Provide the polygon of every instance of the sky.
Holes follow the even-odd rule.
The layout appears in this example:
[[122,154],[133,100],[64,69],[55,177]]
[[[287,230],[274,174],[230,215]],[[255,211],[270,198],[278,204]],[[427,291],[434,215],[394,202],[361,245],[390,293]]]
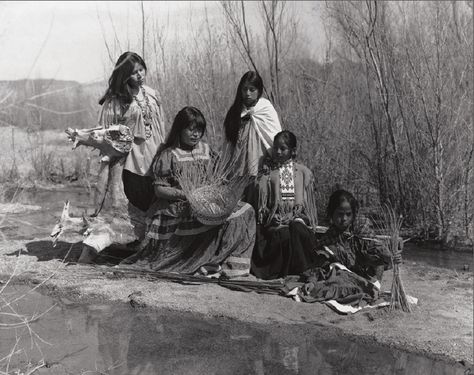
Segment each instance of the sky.
[[[119,48],[123,49],[127,47],[138,49],[141,31],[138,26],[141,21],[140,2],[112,1],[108,2],[94,1],[9,1],[0,3],[0,45],[4,55],[0,60],[0,80],[13,80],[27,78],[49,78],[80,81],[84,83],[97,81],[106,78],[110,70],[110,63],[104,41],[105,34],[109,43],[113,44],[113,34],[117,34],[122,43]],[[153,17],[166,26],[169,35],[186,35],[187,25],[190,10],[196,19],[196,14],[203,14],[203,8],[207,8],[211,22],[222,22],[220,16],[220,5],[216,2],[192,1],[171,1],[149,2],[144,1],[144,6],[147,23]],[[324,32],[318,10],[322,3],[306,1],[295,4],[301,27],[314,54],[321,55],[324,42]],[[115,27],[115,33],[112,27],[111,18]],[[256,4],[249,2],[250,8]]]

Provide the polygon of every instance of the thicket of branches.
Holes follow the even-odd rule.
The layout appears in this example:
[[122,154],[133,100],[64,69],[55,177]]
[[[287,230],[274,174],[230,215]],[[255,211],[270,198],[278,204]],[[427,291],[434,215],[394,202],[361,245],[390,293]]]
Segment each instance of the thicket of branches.
[[274,104],[282,120],[283,127],[295,132],[299,141],[299,159],[314,171],[317,181],[319,211],[323,212],[329,194],[338,185],[353,191],[365,206],[389,203],[404,215],[405,223],[418,228],[422,234],[451,242],[454,236],[473,239],[474,187],[473,167],[474,151],[474,132],[471,113],[473,73],[471,50],[473,46],[472,7],[471,2],[405,2],[351,1],[318,3],[323,10],[326,33],[326,49],[317,61],[312,58],[296,15],[297,3],[283,1],[231,2],[222,1],[217,14],[206,3],[199,18],[190,11],[185,33],[172,35],[170,20],[154,13],[159,8],[140,3],[139,37],[135,43],[118,35],[119,26],[111,15],[99,17],[104,33],[104,42],[110,58],[109,71],[122,51],[133,49],[144,55],[149,69],[148,84],[158,89],[162,97],[169,127],[174,116],[184,105],[194,105],[202,110],[209,123],[208,139],[218,150],[221,142],[222,124],[227,110],[233,102],[238,81],[243,73],[250,69],[258,70],[264,78],[266,95]]
[[[394,3],[368,1],[329,3],[326,13],[336,33],[341,57],[360,63],[358,78],[365,81],[365,87],[359,87],[359,94],[365,102],[354,114],[359,117],[357,127],[369,143],[360,143],[358,149],[364,153],[371,180],[375,182],[382,202],[392,202],[410,222],[421,224],[427,233],[430,229],[437,238],[447,240],[461,227],[465,237],[473,237],[473,200],[474,184],[473,173],[474,133],[471,108],[472,98],[472,10],[469,2],[434,2]],[[345,75],[345,83],[354,83],[350,76]]]
[[274,103],[281,117],[283,125],[298,135],[300,160],[312,169],[317,179],[320,212],[324,212],[324,205],[331,190],[340,185],[354,191],[365,205],[391,203],[404,217],[406,223],[418,227],[423,234],[451,242],[454,236],[473,238],[474,186],[473,170],[474,134],[470,105],[472,101],[472,10],[469,2],[400,2],[360,1],[328,2],[324,8],[327,48],[320,63],[311,58],[301,34],[293,3],[282,1],[261,1],[257,4],[245,2],[221,2],[221,23],[209,22],[206,9],[204,20],[198,27],[189,22],[193,41],[184,45],[167,39],[166,26],[144,20],[146,45],[148,60],[154,60],[155,72],[150,75],[162,92],[170,121],[180,107],[190,104],[202,108],[212,126],[208,137],[219,147],[223,118],[234,97],[238,80],[244,71],[255,68],[264,77],[267,95]]

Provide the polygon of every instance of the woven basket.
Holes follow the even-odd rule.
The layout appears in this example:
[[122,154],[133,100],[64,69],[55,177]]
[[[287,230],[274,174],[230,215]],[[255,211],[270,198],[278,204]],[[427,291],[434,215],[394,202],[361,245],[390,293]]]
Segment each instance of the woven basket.
[[207,225],[219,225],[225,222],[225,221],[232,213],[239,200],[239,196],[228,186],[222,185],[208,185],[196,189],[189,195],[189,201],[194,215],[200,223]]

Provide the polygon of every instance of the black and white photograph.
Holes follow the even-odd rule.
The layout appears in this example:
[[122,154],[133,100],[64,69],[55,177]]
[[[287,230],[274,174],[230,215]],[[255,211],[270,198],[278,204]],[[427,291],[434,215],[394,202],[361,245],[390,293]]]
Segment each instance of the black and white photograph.
[[474,42],[473,1],[289,0],[214,1],[0,1],[0,353],[0,375],[474,375],[473,341],[474,173]]

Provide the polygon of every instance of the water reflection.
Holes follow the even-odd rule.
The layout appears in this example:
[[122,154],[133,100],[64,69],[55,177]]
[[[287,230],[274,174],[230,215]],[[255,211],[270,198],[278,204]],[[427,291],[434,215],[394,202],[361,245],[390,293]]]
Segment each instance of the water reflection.
[[[258,375],[275,374],[322,375],[345,374],[395,374],[399,375],[444,374],[463,375],[465,369],[403,352],[390,350],[379,345],[366,345],[347,338],[330,336],[320,328],[304,325],[286,325],[273,323],[265,325],[248,324],[224,318],[206,319],[190,314],[167,311],[150,311],[125,305],[81,305],[64,300],[54,299],[32,292],[27,299],[19,301],[15,308],[24,314],[41,311],[56,302],[55,307],[31,326],[44,340],[49,341],[51,345],[40,344],[40,349],[30,345],[28,330],[4,333],[0,342],[0,359],[10,351],[17,335],[23,337],[18,346],[25,349],[26,357],[33,362],[44,358],[48,363],[60,363],[66,373],[77,373],[123,375],[172,374],[220,374],[254,374]],[[16,359],[18,365],[24,357]]]
[[299,326],[251,326],[229,320],[204,320],[188,315],[161,312],[152,314],[141,311],[120,311],[114,310],[105,315],[96,315],[99,350],[102,369],[110,369],[111,374],[252,374],[260,375],[271,374],[331,375],[336,374],[392,374],[403,375],[426,374],[463,374],[463,369],[457,369],[440,362],[435,362],[422,357],[374,346],[366,345],[340,338],[328,338]]
[[110,369],[110,374],[266,374],[299,374],[298,355],[299,347],[275,342],[270,333],[243,326],[233,321],[206,321],[195,317],[172,313],[146,313],[139,311],[121,311],[113,310],[105,314],[95,311],[93,320],[97,323],[98,347],[102,369]]

